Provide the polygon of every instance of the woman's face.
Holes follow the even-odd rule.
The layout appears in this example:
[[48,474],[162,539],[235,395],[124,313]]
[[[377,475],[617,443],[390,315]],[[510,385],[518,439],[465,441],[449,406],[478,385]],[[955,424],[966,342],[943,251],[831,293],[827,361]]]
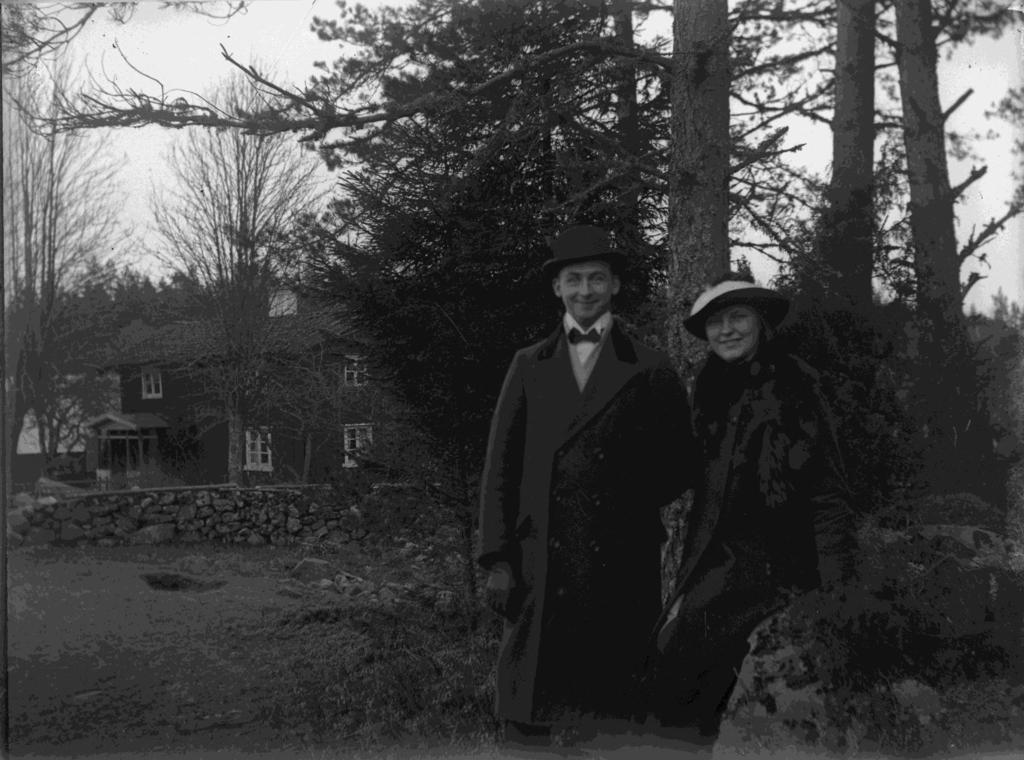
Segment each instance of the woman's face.
[[706,322],[706,334],[712,350],[725,362],[739,362],[749,360],[757,350],[761,331],[760,317],[752,307],[737,305],[725,307],[713,313]]

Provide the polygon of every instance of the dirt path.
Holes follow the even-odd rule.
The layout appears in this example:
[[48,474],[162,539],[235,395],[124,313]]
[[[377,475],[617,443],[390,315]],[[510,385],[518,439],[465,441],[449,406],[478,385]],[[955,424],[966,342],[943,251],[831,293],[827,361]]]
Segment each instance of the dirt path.
[[[226,551],[205,556],[181,549],[72,550],[40,547],[9,552],[9,652],[12,755],[35,754],[78,756],[106,752],[175,751],[193,748],[258,750],[299,745],[295,737],[284,736],[267,721],[273,709],[274,688],[265,681],[267,648],[247,646],[241,633],[266,620],[309,604],[309,598],[296,598],[280,593],[293,557],[271,551],[247,552],[244,561]],[[217,587],[168,590],[152,587],[142,576],[161,573],[198,580]]]

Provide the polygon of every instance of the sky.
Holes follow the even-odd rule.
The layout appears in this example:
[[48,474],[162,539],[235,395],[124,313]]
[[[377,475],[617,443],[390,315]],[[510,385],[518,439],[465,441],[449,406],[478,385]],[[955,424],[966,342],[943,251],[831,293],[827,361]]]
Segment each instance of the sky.
[[[334,60],[338,48],[321,42],[308,30],[314,16],[335,17],[335,0],[254,0],[246,12],[221,22],[193,14],[160,9],[158,2],[141,2],[130,22],[121,26],[100,13],[73,43],[73,57],[97,79],[112,78],[125,85],[141,81],[123,62],[119,50],[136,68],[161,81],[166,88],[205,93],[233,70],[220,54],[221,44],[243,64],[256,59],[278,74],[280,81],[301,83],[313,72],[313,60]],[[1024,86],[1024,12],[1013,30],[1000,40],[985,40],[960,48],[952,61],[941,61],[942,104],[947,107],[968,87],[976,92],[952,117],[948,128],[961,131],[999,132],[983,146],[983,159],[990,167],[987,175],[970,188],[958,212],[958,238],[963,244],[972,228],[979,228],[990,218],[998,215],[1014,189],[1011,169],[1021,170],[1021,158],[1011,155],[1012,127],[1002,122],[986,122],[982,115],[1001,95],[1007,85]],[[113,157],[122,164],[123,215],[140,242],[148,239],[149,195],[163,186],[168,147],[181,133],[156,127],[112,130],[103,137]],[[990,267],[979,269],[986,277],[968,294],[967,305],[984,312],[991,309],[992,297],[1000,288],[1011,300],[1024,305],[1024,219],[1018,217],[987,249]],[[825,171],[829,160],[830,138],[827,129],[792,129],[790,140],[808,143],[801,156],[810,166]],[[956,185],[968,174],[974,162],[950,162],[951,184]],[[770,266],[750,258],[756,273],[766,279],[771,273]],[[154,263],[137,262],[153,273],[159,272]],[[330,182],[330,176],[323,170],[324,182]]]

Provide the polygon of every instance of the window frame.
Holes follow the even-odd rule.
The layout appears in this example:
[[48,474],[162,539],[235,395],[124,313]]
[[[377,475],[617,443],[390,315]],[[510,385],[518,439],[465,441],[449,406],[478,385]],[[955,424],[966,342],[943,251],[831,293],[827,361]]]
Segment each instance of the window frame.
[[267,428],[251,429],[245,429],[245,460],[243,470],[253,472],[273,472],[272,442],[272,434]]
[[344,386],[353,387],[362,387],[368,384],[367,370],[365,358],[361,356],[355,355],[353,356],[346,356],[342,372],[342,381]]
[[[356,454],[359,450],[367,448],[373,444],[373,423],[351,423],[343,425],[343,468],[354,468],[360,466]],[[350,448],[350,431],[353,435],[353,444]],[[360,436],[360,432],[365,432],[364,436]]]
[[158,399],[163,399],[162,374],[160,368],[148,368],[141,371],[141,398],[145,400]]

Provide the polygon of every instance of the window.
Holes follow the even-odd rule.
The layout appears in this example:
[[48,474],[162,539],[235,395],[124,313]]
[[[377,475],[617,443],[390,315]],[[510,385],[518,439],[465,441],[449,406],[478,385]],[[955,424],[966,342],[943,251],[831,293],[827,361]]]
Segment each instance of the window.
[[249,471],[273,471],[272,461],[271,434],[265,430],[246,430],[246,439],[245,469]]
[[344,462],[344,467],[358,467],[357,452],[372,444],[372,425],[368,424],[349,424],[344,426],[344,447],[345,451]]
[[159,370],[151,369],[142,371],[142,399],[158,399],[162,398],[162,377]]
[[354,356],[356,357],[346,357],[346,362],[344,368],[344,384],[348,386],[361,386],[366,384],[367,380],[367,375],[366,364],[362,357]]

